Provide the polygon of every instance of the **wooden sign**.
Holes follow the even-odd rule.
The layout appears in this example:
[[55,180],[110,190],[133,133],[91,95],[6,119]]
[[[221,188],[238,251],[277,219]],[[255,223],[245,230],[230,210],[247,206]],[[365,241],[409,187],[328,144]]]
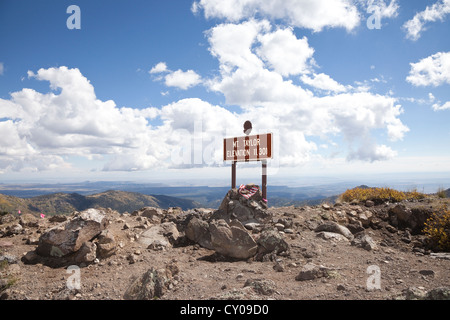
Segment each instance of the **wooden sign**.
[[265,134],[261,134],[248,136],[229,138],[224,139],[224,150],[223,161],[257,161],[264,160],[272,158],[272,133]]

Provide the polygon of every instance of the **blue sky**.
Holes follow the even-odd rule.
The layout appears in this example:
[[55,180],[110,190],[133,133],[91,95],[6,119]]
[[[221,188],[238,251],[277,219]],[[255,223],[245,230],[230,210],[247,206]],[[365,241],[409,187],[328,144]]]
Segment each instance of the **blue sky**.
[[[274,132],[274,157],[269,163],[269,176],[279,182],[313,175],[343,177],[361,175],[374,177],[384,174],[441,172],[450,176],[450,39],[450,0],[412,1],[390,0],[289,0],[103,1],[18,1],[2,0],[0,6],[0,179],[4,181],[127,180],[163,180],[192,181],[196,179],[218,178],[227,181],[230,173],[229,164],[222,161],[222,138],[241,135],[244,120],[252,120],[255,132]],[[240,176],[257,180],[259,166],[241,165]],[[80,21],[73,11],[66,12],[70,5],[78,5]],[[80,29],[68,29],[67,21],[79,23]]]

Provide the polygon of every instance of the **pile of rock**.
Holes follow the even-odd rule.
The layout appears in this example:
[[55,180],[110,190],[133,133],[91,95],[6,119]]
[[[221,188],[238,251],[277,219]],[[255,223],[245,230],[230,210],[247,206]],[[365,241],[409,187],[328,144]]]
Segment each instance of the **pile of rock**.
[[288,245],[276,229],[262,230],[261,229],[271,216],[268,210],[259,187],[254,185],[247,185],[245,189],[254,188],[258,190],[251,197],[246,197],[240,193],[238,189],[232,189],[227,193],[218,210],[209,215],[193,215],[187,219],[187,223],[184,231],[187,238],[206,248],[214,250],[218,253],[231,258],[240,259],[248,259],[256,256],[257,259],[262,259],[264,255],[274,252],[277,254],[288,250]]
[[90,208],[80,213],[75,213],[72,218],[61,223],[45,231],[39,238],[36,249],[27,253],[23,258],[24,263],[33,263],[42,262],[50,266],[55,267],[64,266],[72,264],[82,265],[91,263],[99,259],[103,259],[108,257],[115,253],[117,245],[113,234],[106,229],[109,222],[103,210]]

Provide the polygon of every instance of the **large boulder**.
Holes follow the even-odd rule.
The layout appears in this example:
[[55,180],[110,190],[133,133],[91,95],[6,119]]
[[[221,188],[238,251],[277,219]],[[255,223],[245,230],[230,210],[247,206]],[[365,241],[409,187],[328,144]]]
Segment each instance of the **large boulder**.
[[159,225],[155,225],[140,234],[138,241],[141,244],[147,247],[147,248],[156,249],[170,248],[178,239],[180,235],[177,228],[175,223],[171,222],[166,222]]
[[117,247],[117,243],[115,238],[111,231],[110,231],[106,229],[101,232],[97,239],[96,244],[96,254],[99,259],[103,259],[107,258],[111,256],[116,253]]
[[184,231],[185,235],[188,239],[197,243],[203,247],[209,249],[213,249],[211,242],[211,235],[209,229],[209,223],[203,220],[196,217],[192,217],[189,221]]
[[433,211],[433,208],[429,208],[419,205],[412,205],[408,206],[404,204],[397,204],[397,205],[389,209],[388,213],[389,215],[389,222],[394,226],[402,230],[407,228],[411,229],[412,234],[420,234],[424,226],[424,224],[431,215]]
[[36,252],[40,255],[46,257],[63,257],[76,252],[82,247],[84,243],[90,241],[101,233],[106,227],[108,223],[104,210],[90,208],[78,214],[71,219],[56,226],[48,230],[40,236]]
[[257,241],[258,247],[258,257],[262,257],[265,255],[270,253],[279,254],[283,252],[288,251],[289,247],[288,243],[284,240],[281,234],[277,230],[265,229],[261,234]]
[[229,226],[225,220],[217,220],[211,222],[209,225],[209,229],[211,237],[211,245],[215,251],[225,256],[238,259],[247,259],[255,255],[258,248],[257,244],[249,232],[243,227],[241,223],[236,220],[232,221]]

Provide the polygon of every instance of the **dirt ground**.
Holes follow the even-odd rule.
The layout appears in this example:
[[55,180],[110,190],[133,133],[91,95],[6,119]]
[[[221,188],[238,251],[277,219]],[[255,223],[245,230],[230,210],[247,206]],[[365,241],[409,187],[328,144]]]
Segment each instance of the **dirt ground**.
[[[273,224],[281,218],[289,218],[294,222],[288,233],[281,233],[289,245],[289,251],[258,261],[251,259],[244,261],[227,258],[193,243],[161,250],[148,249],[134,239],[143,231],[142,222],[138,216],[113,214],[108,228],[115,234],[119,245],[115,254],[110,257],[80,268],[74,271],[69,267],[52,268],[43,264],[25,264],[20,258],[37,247],[35,240],[46,230],[58,223],[41,219],[38,227],[25,227],[21,233],[0,238],[0,255],[7,256],[14,260],[1,270],[3,278],[12,280],[12,284],[1,294],[4,300],[51,300],[55,299],[86,300],[123,300],[125,292],[133,280],[152,268],[164,268],[169,262],[177,265],[179,272],[175,275],[159,300],[200,300],[223,299],[280,300],[390,300],[405,297],[405,292],[410,288],[427,291],[441,287],[450,287],[450,259],[440,258],[426,252],[413,252],[413,242],[402,241],[403,231],[392,232],[384,228],[374,229],[369,227],[364,230],[377,244],[377,248],[370,250],[355,246],[345,240],[326,240],[318,237],[313,227],[324,220],[325,211],[321,206],[311,207],[296,207],[270,208]],[[309,280],[295,280],[307,263],[325,267],[328,271],[326,275]],[[69,290],[69,285],[78,271],[80,288]],[[257,289],[248,283],[255,280],[268,290]]]

